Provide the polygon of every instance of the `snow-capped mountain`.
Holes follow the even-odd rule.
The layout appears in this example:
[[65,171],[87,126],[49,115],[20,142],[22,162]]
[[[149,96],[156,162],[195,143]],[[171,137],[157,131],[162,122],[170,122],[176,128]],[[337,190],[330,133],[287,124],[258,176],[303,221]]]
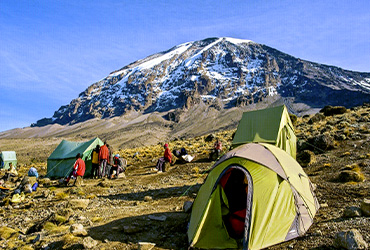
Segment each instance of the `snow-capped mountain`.
[[54,123],[63,124],[69,124],[85,121],[94,117],[103,118],[118,116],[134,110],[145,113],[155,111],[166,111],[177,108],[187,109],[201,102],[221,108],[228,108],[236,106],[243,106],[260,102],[271,97],[288,98],[294,98],[294,102],[307,104],[312,107],[322,107],[326,105],[343,105],[348,107],[361,104],[370,100],[370,73],[360,73],[298,59],[267,46],[250,41],[223,37],[224,38],[211,38],[199,41],[185,43],[135,62],[113,72],[105,78],[91,85],[68,105],[60,107],[51,118],[43,118],[31,126],[41,126]]

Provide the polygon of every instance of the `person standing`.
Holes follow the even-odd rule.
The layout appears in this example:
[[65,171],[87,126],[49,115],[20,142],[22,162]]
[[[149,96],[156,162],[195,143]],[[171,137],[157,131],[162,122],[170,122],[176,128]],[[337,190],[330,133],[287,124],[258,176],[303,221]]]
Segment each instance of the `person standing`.
[[99,156],[100,146],[98,145],[96,145],[96,148],[92,151],[91,156],[92,164],[91,177],[94,178],[96,177],[97,179],[99,176]]
[[83,177],[85,173],[85,163],[82,159],[80,154],[79,152],[76,156],[76,160],[73,167],[71,174],[68,177],[66,181],[66,185],[68,185],[68,183],[71,177],[73,176],[75,177],[74,186],[81,186],[83,181]]
[[160,168],[159,170],[163,172],[165,172],[166,166],[167,165],[173,165],[175,163],[175,159],[173,157],[171,152],[169,148],[169,145],[166,143],[164,146],[165,151],[164,152],[164,157],[163,157],[165,162],[164,163],[162,167],[162,171]]
[[105,141],[103,146],[100,147],[99,155],[100,169],[99,174],[99,178],[105,177],[107,164],[109,163],[109,149],[108,149],[106,141]]

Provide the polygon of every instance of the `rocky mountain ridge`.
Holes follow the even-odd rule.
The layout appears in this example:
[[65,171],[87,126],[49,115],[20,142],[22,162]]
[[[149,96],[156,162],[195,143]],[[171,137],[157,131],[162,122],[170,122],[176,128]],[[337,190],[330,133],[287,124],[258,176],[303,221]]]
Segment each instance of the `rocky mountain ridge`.
[[[110,74],[105,78],[91,85],[69,104],[61,107],[54,113],[53,117],[41,119],[30,126],[44,126],[50,124],[74,124],[96,118],[109,118],[129,114],[130,112],[149,113],[156,111],[162,112],[177,109],[185,111],[201,103],[219,110],[256,104],[272,99],[286,103],[291,113],[299,114],[310,108],[320,108],[326,105],[343,105],[347,107],[357,106],[370,100],[370,73],[360,73],[298,59],[270,47],[250,41],[223,37],[221,38],[210,38],[199,41],[185,43],[174,47],[164,52],[158,53],[132,63]],[[294,104],[304,104],[304,109],[299,105]]]

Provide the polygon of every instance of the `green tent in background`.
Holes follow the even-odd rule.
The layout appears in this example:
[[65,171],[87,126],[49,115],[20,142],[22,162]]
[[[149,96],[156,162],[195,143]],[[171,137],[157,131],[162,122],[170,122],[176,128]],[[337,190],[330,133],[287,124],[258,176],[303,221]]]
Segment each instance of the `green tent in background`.
[[244,112],[240,121],[231,146],[234,148],[241,145],[252,142],[263,142],[272,144],[282,149],[288,153],[294,158],[296,158],[296,137],[294,131],[293,125],[286,107],[284,105],[266,109]]
[[66,177],[70,172],[76,160],[75,158],[78,153],[80,153],[82,158],[85,162],[86,166],[85,176],[90,175],[92,166],[91,161],[91,153],[94,148],[98,145],[102,145],[104,144],[99,138],[95,138],[91,140],[86,142],[75,142],[63,140],[52,153],[49,157],[47,161],[47,177]]
[[16,152],[14,151],[2,151],[0,155],[0,168],[7,169],[9,169],[9,163],[13,163],[11,164],[15,167],[17,167],[17,163]]
[[320,207],[313,191],[313,186],[308,177],[299,164],[288,153],[273,145],[265,143],[250,143],[238,147],[222,156],[211,169],[204,183],[201,187],[193,204],[188,231],[188,239],[191,248],[212,249],[233,249],[240,248],[253,250],[265,248],[303,235],[313,223],[313,218]]

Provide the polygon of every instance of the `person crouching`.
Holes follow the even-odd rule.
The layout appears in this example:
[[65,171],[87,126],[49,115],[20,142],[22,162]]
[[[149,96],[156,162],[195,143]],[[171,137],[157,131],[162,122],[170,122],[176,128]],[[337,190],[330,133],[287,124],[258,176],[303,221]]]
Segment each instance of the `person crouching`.
[[85,172],[85,163],[81,158],[81,156],[79,152],[76,156],[76,160],[74,164],[73,168],[70,174],[66,180],[66,183],[64,184],[68,185],[68,183],[72,176],[76,177],[75,178],[75,180],[73,186],[81,186],[83,181],[83,177]]
[[119,154],[116,154],[113,158],[112,166],[111,167],[110,171],[109,178],[113,178],[113,171],[116,171],[116,175],[115,178],[118,178],[119,174],[121,173],[125,174],[124,173],[126,169],[126,166],[124,164],[122,159],[121,159]]

